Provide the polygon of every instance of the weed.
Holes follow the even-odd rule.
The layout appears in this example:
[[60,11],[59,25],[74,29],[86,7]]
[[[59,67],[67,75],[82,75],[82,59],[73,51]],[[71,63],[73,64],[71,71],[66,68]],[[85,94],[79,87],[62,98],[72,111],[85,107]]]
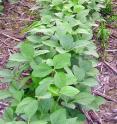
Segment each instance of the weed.
[[108,46],[110,34],[109,30],[106,28],[105,23],[106,22],[101,22],[98,33],[98,37],[101,43],[102,48],[106,49]]
[[112,0],[105,0],[105,3],[106,7],[105,8],[101,10],[102,15],[105,16],[113,14],[112,13]]

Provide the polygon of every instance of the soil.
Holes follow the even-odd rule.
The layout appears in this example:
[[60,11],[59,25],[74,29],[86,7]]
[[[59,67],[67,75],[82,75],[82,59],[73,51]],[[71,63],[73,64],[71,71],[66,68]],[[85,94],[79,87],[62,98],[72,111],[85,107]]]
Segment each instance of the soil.
[[[93,92],[97,95],[104,97],[106,99],[106,103],[100,107],[100,111],[98,113],[92,112],[93,111],[88,112],[88,116],[89,124],[117,124],[117,31],[116,26],[117,28],[117,22],[115,21],[110,24],[107,25],[108,29],[110,30],[111,34],[109,41],[109,47],[105,50],[106,54],[106,57],[105,57],[101,55],[99,64],[97,66],[100,72],[99,78],[98,79],[100,83],[98,87],[95,88]],[[18,50],[14,47],[25,39],[25,34],[21,34],[22,29],[28,25],[31,24],[35,17],[35,14],[30,11],[30,10],[33,6],[34,5],[32,0],[19,0],[21,1],[15,4],[6,3],[5,5],[5,9],[3,15],[0,16],[0,69],[4,68],[10,54],[15,52]],[[5,101],[0,101],[0,115],[1,117],[5,109],[9,104]],[[117,1],[113,1],[113,10],[117,15]],[[0,90],[5,89],[6,85],[0,83]],[[100,50],[100,46],[98,46],[99,48],[97,48],[101,54]]]

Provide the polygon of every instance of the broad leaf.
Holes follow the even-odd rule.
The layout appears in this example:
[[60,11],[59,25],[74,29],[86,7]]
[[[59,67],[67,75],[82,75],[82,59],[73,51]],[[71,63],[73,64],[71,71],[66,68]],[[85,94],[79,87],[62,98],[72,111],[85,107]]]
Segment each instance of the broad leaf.
[[66,113],[65,109],[61,109],[56,111],[50,115],[51,124],[66,124]]
[[78,123],[77,118],[69,118],[71,119],[67,119],[67,124],[78,124],[79,122]]
[[14,121],[5,123],[6,124],[26,124],[26,122],[22,121]]
[[10,61],[21,62],[27,62],[29,60],[27,59],[23,56],[22,57],[21,53],[14,53],[16,54],[11,54],[9,59]]
[[50,85],[48,89],[49,92],[54,96],[59,96],[59,90],[56,86],[52,85]]
[[42,41],[40,40],[42,40],[39,36],[35,35],[30,35],[32,36],[28,36],[27,38],[30,42],[35,43],[41,43]]
[[45,77],[50,74],[53,70],[51,67],[46,64],[42,63],[44,64],[39,64],[39,66],[33,70],[32,75],[35,77]]
[[35,95],[39,97],[40,96],[42,96],[46,94],[49,87],[49,85],[53,83],[53,79],[50,77],[48,77],[44,79],[40,82],[39,81],[39,86],[37,87],[35,91]]
[[56,72],[55,76],[54,77],[54,81],[55,85],[59,88],[61,88],[66,85],[66,74],[63,72]]
[[58,47],[59,46],[57,41],[50,40],[46,40],[46,41],[41,42],[45,45],[52,47]]
[[99,110],[99,106],[105,103],[106,102],[103,98],[99,96],[95,96],[95,98],[92,102],[92,103],[88,105],[89,109],[94,109],[92,110],[98,111]]
[[82,105],[88,105],[92,103],[92,102],[95,98],[93,95],[87,92],[81,92],[75,97],[75,101],[73,101]]
[[34,49],[32,45],[28,43],[23,43],[21,47],[21,52],[24,57],[29,60],[32,60],[34,55]]
[[63,54],[59,54],[55,56],[54,55],[53,61],[55,69],[59,69],[63,68],[67,66],[70,66],[71,65],[70,58],[71,60],[71,55],[69,53],[65,53]]
[[9,91],[5,90],[1,90],[0,93],[0,100],[5,99],[11,97],[11,95]]
[[4,113],[3,118],[5,121],[13,121],[13,117],[14,119],[13,114],[13,109],[11,108],[7,108]]
[[73,67],[73,72],[76,77],[78,81],[80,81],[84,80],[85,76],[85,70],[84,69],[79,67],[75,65]]
[[80,83],[87,86],[92,87],[96,86],[97,84],[98,86],[98,81],[94,78],[88,78],[86,79],[83,81],[78,83]]
[[57,31],[56,36],[60,42],[61,46],[65,49],[68,50],[72,48],[73,48],[74,44],[73,40],[74,42],[72,35],[68,34],[64,34],[61,32],[62,33],[58,32]]
[[66,96],[73,97],[76,95],[80,92],[79,90],[71,86],[67,86],[63,87],[60,91],[61,94]]
[[33,122],[29,123],[31,124],[47,124],[49,122],[43,121],[35,121]]
[[33,118],[32,117],[36,112],[38,108],[38,101],[30,97],[26,97],[28,98],[24,98],[19,104],[16,109],[16,113],[19,114],[20,114],[24,113],[28,118],[29,119]]

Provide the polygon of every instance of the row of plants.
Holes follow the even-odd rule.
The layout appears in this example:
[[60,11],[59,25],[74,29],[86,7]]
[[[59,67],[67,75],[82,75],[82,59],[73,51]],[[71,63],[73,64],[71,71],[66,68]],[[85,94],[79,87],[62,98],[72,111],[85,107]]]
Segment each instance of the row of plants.
[[3,116],[3,119],[0,120],[0,124],[66,124],[84,124],[85,119],[84,111],[87,111],[91,109],[95,111],[98,111],[100,105],[104,103],[104,99],[91,93],[91,89],[98,84],[97,77],[99,71],[95,68],[97,64],[98,55],[96,51],[96,47],[92,40],[93,34],[92,28],[96,26],[96,21],[101,21],[100,11],[104,6],[104,0],[37,0],[37,5],[39,6],[40,10],[39,9],[41,19],[39,21],[35,21],[32,25],[27,28],[28,35],[25,41],[17,46],[20,51],[19,53],[11,54],[8,62],[6,66],[7,69],[0,71],[0,76],[5,78],[1,82],[6,82],[10,85],[8,89],[0,92],[0,99],[6,99],[10,101],[10,106],[6,110]]

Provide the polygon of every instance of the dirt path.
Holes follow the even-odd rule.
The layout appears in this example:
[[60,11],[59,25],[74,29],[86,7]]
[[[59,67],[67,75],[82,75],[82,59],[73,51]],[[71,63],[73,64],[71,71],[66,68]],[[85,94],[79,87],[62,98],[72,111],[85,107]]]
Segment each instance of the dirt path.
[[[101,124],[117,124],[117,38],[113,36],[113,33],[110,38],[109,47],[106,51],[108,52],[106,53],[108,53],[105,61],[101,61],[100,63],[99,70],[100,70],[100,74],[99,79],[101,83],[96,92],[97,92],[97,94],[102,96],[107,99],[107,103],[103,106],[101,107],[100,111],[100,115],[103,121],[103,123]],[[115,32],[116,33],[115,36],[117,36],[117,30],[115,29],[110,29],[111,33]]]
[[[107,100],[106,104],[101,107],[100,110],[99,117],[102,121],[101,120],[101,124],[117,124],[117,19],[113,22],[112,22],[107,26],[111,33],[111,35],[109,41],[109,47],[105,50],[107,54],[105,61],[103,58],[102,60],[99,64],[100,75],[99,77],[100,83],[101,81],[100,85],[95,92],[96,94],[101,96],[105,98]],[[114,1],[113,3],[113,7],[114,15],[116,15],[117,17],[117,1]]]

